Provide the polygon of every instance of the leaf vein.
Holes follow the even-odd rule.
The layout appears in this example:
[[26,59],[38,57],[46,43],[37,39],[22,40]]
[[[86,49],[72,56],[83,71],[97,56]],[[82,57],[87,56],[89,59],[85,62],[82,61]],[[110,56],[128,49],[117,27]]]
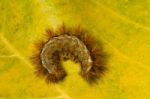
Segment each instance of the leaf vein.
[[149,31],[150,31],[150,27],[144,25],[134,21],[128,18],[127,17],[120,14],[119,14],[113,10],[112,10],[108,7],[107,7],[103,4],[97,1],[96,2],[96,3],[108,12],[117,17],[124,21],[134,25],[141,28],[146,30]]

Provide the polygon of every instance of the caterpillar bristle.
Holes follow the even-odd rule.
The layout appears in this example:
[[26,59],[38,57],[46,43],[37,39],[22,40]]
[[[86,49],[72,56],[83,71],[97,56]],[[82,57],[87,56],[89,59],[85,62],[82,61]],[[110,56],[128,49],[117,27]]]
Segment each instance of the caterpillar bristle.
[[71,34],[71,28],[67,28],[64,24],[59,28],[57,29],[57,33],[60,35],[66,34],[69,35]]
[[44,33],[45,39],[49,40],[50,39],[55,36],[54,31],[55,30],[49,28],[45,30],[47,31]]
[[55,75],[56,74],[48,74],[46,77],[46,82],[49,83],[57,83],[61,80],[64,80],[64,76],[65,78],[66,76],[67,75],[65,71],[59,70],[56,71],[59,72]]

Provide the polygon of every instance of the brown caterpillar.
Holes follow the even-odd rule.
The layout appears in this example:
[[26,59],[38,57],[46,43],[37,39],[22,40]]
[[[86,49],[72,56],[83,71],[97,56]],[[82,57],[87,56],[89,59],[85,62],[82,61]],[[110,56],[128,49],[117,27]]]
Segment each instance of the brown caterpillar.
[[35,73],[39,76],[46,78],[47,83],[48,82],[52,82],[56,83],[64,79],[67,74],[61,65],[60,61],[63,60],[65,61],[66,60],[70,59],[81,64],[81,70],[80,74],[84,79],[90,83],[95,82],[103,75],[106,70],[106,55],[103,50],[101,45],[98,45],[94,38],[86,31],[80,28],[81,27],[73,28],[67,28],[63,25],[62,27],[55,31],[53,31],[50,29],[49,28],[46,32],[45,38],[44,40],[40,40],[35,43],[35,51],[34,49],[33,54],[31,57],[32,62],[35,67]]

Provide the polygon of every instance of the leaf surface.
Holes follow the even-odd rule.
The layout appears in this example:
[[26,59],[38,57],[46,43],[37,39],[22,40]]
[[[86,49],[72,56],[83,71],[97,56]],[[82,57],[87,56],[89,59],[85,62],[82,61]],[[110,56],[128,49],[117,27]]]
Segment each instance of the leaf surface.
[[[25,98],[29,97],[34,98],[66,99],[101,99],[99,98],[108,99],[150,99],[150,84],[150,41],[150,0],[95,0],[31,0],[1,0],[0,3],[0,97],[16,98],[17,97]],[[104,48],[110,56],[108,63],[109,70],[99,83],[95,86],[91,86],[86,83],[78,74],[80,70],[79,64],[76,64],[70,61],[64,62],[64,66],[68,74],[64,81],[58,84],[54,85],[53,84],[47,85],[43,80],[38,78],[33,74],[34,70],[29,60],[30,51],[35,40],[39,39],[44,32],[46,28],[50,27],[55,28],[64,22],[68,26],[73,26],[80,25],[85,28],[89,30],[92,35],[96,37],[96,39],[104,43]]]

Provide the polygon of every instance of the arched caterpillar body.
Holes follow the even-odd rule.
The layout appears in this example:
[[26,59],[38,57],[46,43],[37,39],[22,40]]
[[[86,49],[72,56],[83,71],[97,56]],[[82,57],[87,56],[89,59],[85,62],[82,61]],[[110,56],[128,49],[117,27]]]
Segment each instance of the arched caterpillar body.
[[90,35],[85,31],[78,27],[79,28],[74,28],[70,29],[65,27],[66,26],[63,26],[55,32],[49,29],[47,30],[46,35],[46,40],[42,40],[38,41],[39,42],[34,45],[36,46],[32,56],[31,59],[34,66],[35,64],[36,73],[39,76],[45,77],[47,82],[58,82],[64,79],[65,76],[67,75],[65,71],[61,65],[60,61],[70,59],[76,62],[79,62],[81,66],[81,70],[80,75],[86,80],[90,83],[97,81],[98,77],[99,79],[105,71],[106,69],[105,61],[106,59],[106,55],[103,50],[102,47],[103,46],[98,46],[98,45],[92,36]]

